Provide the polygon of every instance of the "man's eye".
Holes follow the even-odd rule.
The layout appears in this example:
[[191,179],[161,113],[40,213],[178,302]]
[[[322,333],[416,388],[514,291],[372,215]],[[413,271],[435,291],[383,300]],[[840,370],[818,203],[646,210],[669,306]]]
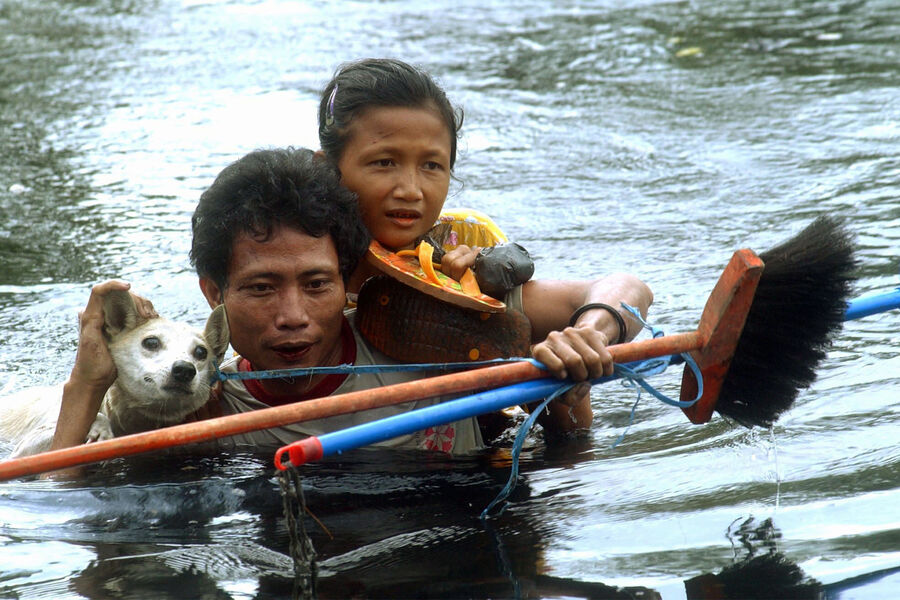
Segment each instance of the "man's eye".
[[144,348],[148,350],[157,350],[161,347],[161,343],[159,338],[151,336],[143,339],[141,343]]
[[383,158],[372,161],[373,165],[384,168],[392,166],[395,162],[389,158]]
[[428,170],[443,170],[444,167],[441,163],[433,161],[429,161],[425,163],[424,167]]

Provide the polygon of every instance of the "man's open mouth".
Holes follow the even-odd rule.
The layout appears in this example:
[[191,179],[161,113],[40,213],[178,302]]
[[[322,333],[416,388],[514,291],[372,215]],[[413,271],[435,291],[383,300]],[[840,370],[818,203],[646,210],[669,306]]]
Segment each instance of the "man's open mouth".
[[310,344],[304,344],[290,345],[286,344],[273,347],[273,351],[284,361],[290,363],[294,363],[301,362],[308,353],[312,345]]

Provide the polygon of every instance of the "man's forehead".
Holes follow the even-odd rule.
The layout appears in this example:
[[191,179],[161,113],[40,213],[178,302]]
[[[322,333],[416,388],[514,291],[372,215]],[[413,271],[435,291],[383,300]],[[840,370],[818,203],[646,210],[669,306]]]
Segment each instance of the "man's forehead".
[[252,245],[261,244],[273,246],[281,244],[303,246],[309,245],[316,246],[330,246],[332,250],[336,247],[330,234],[326,233],[322,235],[312,235],[300,228],[287,225],[275,224],[268,231],[250,230],[244,230],[237,233],[234,239],[235,244],[242,242],[248,243]]
[[286,226],[277,226],[266,236],[247,231],[239,233],[234,239],[230,264],[230,270],[244,268],[263,263],[277,263],[286,261],[298,268],[305,266],[319,270],[326,267],[340,268],[334,241],[330,235],[313,236],[299,229]]

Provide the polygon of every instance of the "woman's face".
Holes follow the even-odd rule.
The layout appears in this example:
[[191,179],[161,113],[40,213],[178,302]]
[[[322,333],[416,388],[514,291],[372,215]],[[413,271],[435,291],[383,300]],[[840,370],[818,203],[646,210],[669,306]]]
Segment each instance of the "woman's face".
[[343,184],[358,195],[362,217],[373,238],[389,249],[396,250],[412,247],[416,239],[432,228],[443,207],[449,189],[450,175],[451,133],[436,109],[428,105],[421,107],[370,107],[353,119],[348,128],[348,136],[338,164]]

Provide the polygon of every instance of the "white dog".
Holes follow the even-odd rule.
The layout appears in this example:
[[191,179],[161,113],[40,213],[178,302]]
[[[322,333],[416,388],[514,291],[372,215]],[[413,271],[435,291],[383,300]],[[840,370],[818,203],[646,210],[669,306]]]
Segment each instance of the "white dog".
[[[214,370],[223,358],[229,342],[229,331],[223,305],[218,306],[209,317],[203,332],[184,324],[172,322],[162,318],[144,319],[138,315],[133,299],[128,292],[113,291],[104,300],[104,332],[110,353],[117,369],[117,378],[105,396],[99,413],[86,441],[96,441],[179,423],[184,417],[198,409],[208,401]],[[63,384],[53,386],[30,388],[0,399],[0,439],[16,446],[11,456],[21,456],[39,453],[49,449],[54,433],[61,403]]]

